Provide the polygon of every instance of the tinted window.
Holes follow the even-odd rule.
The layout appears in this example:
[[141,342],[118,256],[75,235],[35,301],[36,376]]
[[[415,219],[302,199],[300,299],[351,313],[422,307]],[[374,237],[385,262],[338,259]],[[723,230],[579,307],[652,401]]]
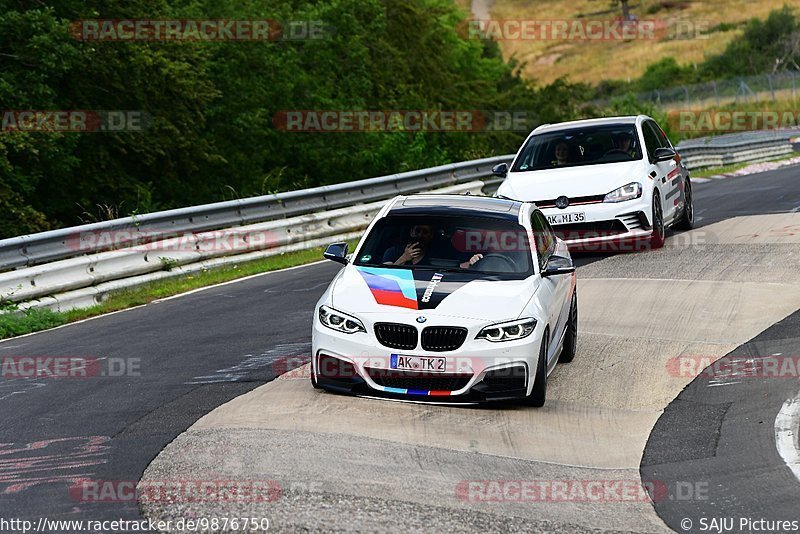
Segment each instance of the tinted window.
[[671,148],[671,144],[663,131],[656,123],[652,121],[648,121],[648,122],[654,131],[659,141],[661,147]]
[[532,222],[532,226],[536,248],[540,269],[544,269],[548,259],[555,249],[555,238],[547,221],[541,212],[537,211],[533,213]]
[[643,157],[639,144],[639,139],[634,125],[604,125],[581,128],[575,128],[537,134],[529,138],[512,168],[512,172],[517,172],[571,166],[580,166],[638,160]]
[[[477,216],[426,216],[396,215],[386,217],[377,222],[359,251],[354,263],[359,266],[376,266],[405,269],[457,270],[476,274],[507,275],[513,278],[529,276],[532,272],[530,249],[526,230],[517,221],[484,218]],[[482,254],[484,258],[466,269],[460,266],[476,254]],[[407,257],[413,249],[419,250],[415,263]]]
[[654,152],[656,149],[662,146],[660,141],[658,137],[652,127],[648,122],[643,123],[642,127],[646,148],[647,153],[650,160],[652,161]]

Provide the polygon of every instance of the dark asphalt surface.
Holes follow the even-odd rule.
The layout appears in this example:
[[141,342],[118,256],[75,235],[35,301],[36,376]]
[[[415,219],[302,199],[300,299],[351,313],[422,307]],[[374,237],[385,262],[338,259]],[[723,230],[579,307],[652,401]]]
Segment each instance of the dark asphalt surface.
[[[712,526],[713,518],[733,518],[736,532],[748,532],[758,528],[748,523],[741,529],[740,519],[800,520],[800,484],[779,455],[775,445],[774,426],[775,417],[786,400],[795,396],[800,388],[799,377],[771,378],[748,377],[732,385],[716,378],[724,374],[726,362],[739,361],[742,357],[763,358],[776,354],[800,356],[800,312],[796,312],[747,343],[737,348],[720,361],[717,373],[710,368],[689,385],[667,408],[652,432],[644,453],[641,468],[642,480],[658,480],[672,487],[686,487],[685,499],[656,501],[656,511],[669,527],[679,532],[701,532],[704,525]],[[790,167],[761,174],[716,180],[694,186],[697,227],[738,216],[800,211],[800,167]],[[688,518],[692,526],[686,530],[681,522]]]
[[[164,446],[206,413],[229,400],[274,378],[273,363],[281,357],[309,353],[311,318],[309,311],[338,267],[333,262],[269,274],[62,328],[0,343],[0,356],[53,356],[110,357],[138,363],[138,376],[1,380],[0,389],[0,517],[92,519],[139,518],[137,506],[118,502],[85,503],[69,494],[70,481],[82,478],[105,481],[138,481],[146,466]],[[64,439],[36,448],[31,443]]]
[[[274,378],[274,373],[285,369],[276,359],[309,353],[311,314],[312,307],[339,266],[327,263],[257,277],[58,329],[0,343],[0,356],[71,356],[115,358],[138,366],[137,376],[60,379],[0,379],[0,517],[31,519],[140,519],[136,505],[117,502],[86,503],[70,494],[69,486],[77,480],[137,481],[150,461],[176,436],[213,408]],[[792,211],[800,206],[799,167],[695,185],[696,212],[701,225],[739,215]],[[578,259],[581,265],[601,258],[593,256]]]
[[[702,532],[703,520],[709,525],[713,518],[735,518],[733,533],[759,530],[740,520],[800,521],[800,484],[778,453],[775,442],[775,418],[786,400],[795,397],[800,389],[800,382],[794,364],[781,364],[774,368],[756,363],[744,363],[743,359],[764,360],[778,353],[797,362],[800,355],[800,312],[796,312],[730,353],[690,384],[667,408],[652,432],[645,450],[640,471],[643,480],[659,480],[673,488],[679,486],[686,489],[681,498],[657,500],[655,509],[669,527],[679,532]],[[739,378],[730,375],[734,367],[732,361],[739,361]],[[681,522],[688,518],[693,526],[688,529]]]

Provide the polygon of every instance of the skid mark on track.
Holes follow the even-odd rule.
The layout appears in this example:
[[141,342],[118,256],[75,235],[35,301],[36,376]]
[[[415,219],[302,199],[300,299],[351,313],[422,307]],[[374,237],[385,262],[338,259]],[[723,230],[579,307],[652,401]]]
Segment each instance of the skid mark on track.
[[48,385],[43,382],[37,382],[26,380],[18,380],[10,381],[11,380],[0,383],[0,401],[10,398],[16,395],[24,394]]
[[0,495],[7,495],[19,493],[31,487],[46,484],[68,482],[73,483],[78,480],[90,477],[94,474],[91,468],[108,462],[107,455],[110,448],[106,443],[111,439],[107,436],[82,436],[44,440],[24,444],[0,443]]
[[[186,384],[210,384],[228,382],[237,382],[252,379],[256,376],[266,380],[268,374],[280,374],[298,366],[305,361],[311,360],[309,355],[311,346],[310,342],[278,344],[273,348],[256,355],[248,354],[243,356],[243,360],[238,363],[205,375],[197,376],[186,382]],[[291,364],[295,360],[297,365]]]

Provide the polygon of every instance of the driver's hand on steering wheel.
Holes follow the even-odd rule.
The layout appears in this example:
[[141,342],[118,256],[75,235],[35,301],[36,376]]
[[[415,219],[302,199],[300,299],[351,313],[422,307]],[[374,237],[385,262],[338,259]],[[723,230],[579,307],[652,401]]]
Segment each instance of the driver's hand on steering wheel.
[[470,259],[466,261],[461,263],[459,266],[463,269],[467,269],[469,268],[479,261],[484,258],[483,254],[474,254]]

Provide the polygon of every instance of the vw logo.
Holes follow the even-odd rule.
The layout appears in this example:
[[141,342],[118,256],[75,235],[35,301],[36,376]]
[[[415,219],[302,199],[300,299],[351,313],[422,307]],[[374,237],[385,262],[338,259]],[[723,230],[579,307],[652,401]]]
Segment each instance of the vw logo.
[[568,207],[569,205],[569,201],[568,197],[564,196],[561,196],[557,198],[555,202],[555,206],[560,209],[564,209]]
[[420,316],[416,318],[416,322],[421,324],[426,322],[427,320],[427,318],[423,316]]

